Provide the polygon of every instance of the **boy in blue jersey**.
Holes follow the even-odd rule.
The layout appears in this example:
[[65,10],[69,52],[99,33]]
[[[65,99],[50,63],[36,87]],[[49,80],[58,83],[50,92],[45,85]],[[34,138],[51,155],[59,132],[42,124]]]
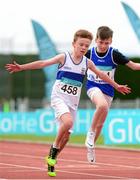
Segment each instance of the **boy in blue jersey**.
[[[87,93],[92,103],[94,103],[96,107],[96,110],[93,117],[91,126],[87,135],[86,139],[85,144],[87,148],[87,158],[90,164],[95,163],[95,146],[94,144],[99,136],[106,118],[113,99],[114,93],[114,89],[109,83],[105,81],[94,73],[89,70],[87,72],[87,84],[86,82]],[[130,60],[117,50],[110,46],[112,42],[113,32],[109,27],[105,26],[102,26],[98,28],[95,41],[96,43],[96,47],[93,47],[86,53],[86,57],[91,59],[94,63],[96,67],[106,74],[113,80],[114,80],[115,71],[118,65],[125,65],[132,69],[133,70],[140,70],[140,63],[135,63]]]
[[79,30],[74,34],[74,38],[72,43],[73,49],[71,53],[68,52],[62,53],[54,57],[47,60],[40,60],[33,62],[21,65],[15,62],[12,64],[8,64],[4,67],[11,73],[26,70],[38,69],[46,67],[55,64],[59,64],[58,69],[56,80],[53,87],[51,98],[51,105],[55,112],[55,116],[59,123],[59,129],[53,144],[50,149],[49,155],[44,158],[48,166],[48,176],[56,176],[56,173],[54,167],[56,163],[56,159],[58,154],[64,147],[68,141],[74,122],[79,102],[84,77],[88,69],[89,69],[102,79],[110,84],[118,91],[123,94],[128,94],[132,90],[126,85],[119,85],[107,75],[96,67],[92,61],[84,56],[88,49],[92,41],[93,37],[89,31],[85,30]]

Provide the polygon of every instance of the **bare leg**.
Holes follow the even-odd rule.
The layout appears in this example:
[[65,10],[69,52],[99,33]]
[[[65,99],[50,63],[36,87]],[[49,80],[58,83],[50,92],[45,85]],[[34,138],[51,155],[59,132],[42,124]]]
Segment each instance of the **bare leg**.
[[98,106],[100,107],[97,107],[96,111],[93,118],[91,128],[93,132],[95,132],[96,135],[95,136],[94,142],[95,140],[95,143],[98,138],[102,129],[104,123],[108,113],[108,105],[106,104],[102,105],[104,104],[100,105]]
[[60,146],[59,153],[61,152],[69,140],[70,135],[71,133],[70,132],[66,132],[63,136]]
[[56,176],[55,167],[54,167],[56,163],[56,159],[58,154],[63,149],[67,142],[68,142],[70,133],[69,134],[69,129],[72,127],[73,123],[72,117],[70,113],[67,113],[63,114],[60,118],[60,126],[58,132],[58,133],[53,144],[50,149],[49,156],[46,157],[45,160],[48,165],[48,175],[51,176]]
[[96,110],[94,114],[94,116],[92,120],[92,124],[91,125],[90,130],[87,134],[86,141],[85,143],[88,151],[87,152],[87,158],[90,164],[91,162],[91,164],[95,163],[95,145],[94,145],[96,141],[99,136],[103,126],[105,120],[108,112],[109,106],[107,101],[105,97],[101,91],[99,90],[98,92],[92,95],[92,104],[93,102],[96,106]]
[[97,96],[99,95],[93,96],[92,102],[95,103],[96,107],[96,111],[95,111],[91,126],[91,130],[96,133],[94,141],[96,142],[96,141],[99,136],[103,126],[105,120],[107,116],[109,107],[107,102],[103,95],[99,94],[101,95]]
[[62,115],[60,119],[61,123],[60,124],[59,130],[54,142],[54,144],[56,147],[61,149],[63,145],[64,147],[65,145],[67,142],[67,140],[65,144],[63,141],[65,141],[64,138],[69,133],[69,129],[71,128],[73,124],[72,117],[70,113],[66,113]]

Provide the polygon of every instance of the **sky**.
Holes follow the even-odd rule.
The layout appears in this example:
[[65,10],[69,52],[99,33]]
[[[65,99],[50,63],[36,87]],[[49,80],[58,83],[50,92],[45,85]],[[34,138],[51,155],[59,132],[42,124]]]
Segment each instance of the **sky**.
[[[0,53],[9,53],[14,52],[19,53],[38,53],[38,49],[37,47],[31,22],[32,19],[38,21],[47,31],[56,45],[59,52],[71,49],[71,42],[73,38],[74,33],[79,29],[86,29],[92,32],[95,38],[96,31],[99,26],[106,25],[110,27],[114,31],[113,40],[112,46],[116,48],[123,53],[128,56],[140,56],[140,43],[137,38],[129,22],[121,4],[121,0],[56,0],[0,0]],[[122,0],[134,9],[136,13],[140,16],[140,12],[139,10],[140,4],[140,0]],[[94,46],[94,40],[92,44]]]

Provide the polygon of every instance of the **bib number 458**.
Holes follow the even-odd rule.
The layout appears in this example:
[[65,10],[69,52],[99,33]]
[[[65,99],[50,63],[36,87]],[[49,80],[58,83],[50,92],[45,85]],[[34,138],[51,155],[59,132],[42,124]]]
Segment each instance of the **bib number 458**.
[[68,85],[63,85],[61,88],[61,90],[65,93],[72,94],[73,95],[77,95],[78,88],[74,86]]

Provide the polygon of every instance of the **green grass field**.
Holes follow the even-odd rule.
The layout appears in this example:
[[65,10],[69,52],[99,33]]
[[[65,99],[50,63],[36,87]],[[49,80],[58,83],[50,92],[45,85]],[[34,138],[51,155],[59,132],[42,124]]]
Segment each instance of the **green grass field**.
[[[26,142],[30,142],[45,143],[52,143],[54,140],[55,136],[44,136],[28,135],[0,135],[0,141],[18,141],[22,142],[22,141]],[[134,149],[138,149],[140,148],[140,144],[135,145],[131,144],[127,145],[126,144],[120,145],[104,145],[104,140],[102,136],[101,135],[98,139],[98,140],[96,144],[98,146],[114,148],[116,147],[117,149],[117,147],[121,148]],[[69,144],[79,145],[83,145],[84,147],[84,144],[86,136],[84,135],[71,135],[70,139]]]

